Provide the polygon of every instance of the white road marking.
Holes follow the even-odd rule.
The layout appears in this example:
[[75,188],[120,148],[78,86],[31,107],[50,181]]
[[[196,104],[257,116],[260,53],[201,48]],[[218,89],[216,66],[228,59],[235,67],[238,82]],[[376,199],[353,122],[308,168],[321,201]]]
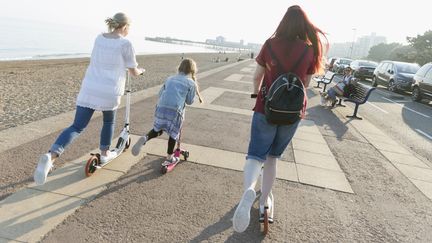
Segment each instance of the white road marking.
[[417,132],[425,136],[431,140],[432,140],[432,136],[426,133],[419,129],[415,129]]
[[384,113],[388,114],[389,113],[385,110],[370,102],[367,102],[368,104],[381,111]]
[[404,109],[406,109],[410,111],[420,115],[427,118],[430,118],[430,116],[424,114],[414,110],[410,108],[406,107],[405,106],[394,101],[390,99],[383,97],[381,97],[381,98],[391,102],[400,106]]

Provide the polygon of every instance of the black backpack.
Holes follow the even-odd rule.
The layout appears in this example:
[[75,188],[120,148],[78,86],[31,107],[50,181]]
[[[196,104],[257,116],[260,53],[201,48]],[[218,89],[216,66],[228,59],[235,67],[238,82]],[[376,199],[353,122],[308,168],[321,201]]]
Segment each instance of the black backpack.
[[[304,86],[301,79],[294,73],[284,71],[282,66],[271,49],[270,43],[267,44],[272,57],[278,64],[280,70],[285,72],[275,80],[274,80],[271,86],[266,93],[264,100],[265,101],[264,108],[266,118],[269,123],[280,125],[288,125],[293,124],[300,120],[304,111],[306,95]],[[301,56],[292,69],[289,70],[293,71],[296,70],[298,66],[303,59],[308,49],[306,46]],[[264,86],[264,92],[266,89]]]

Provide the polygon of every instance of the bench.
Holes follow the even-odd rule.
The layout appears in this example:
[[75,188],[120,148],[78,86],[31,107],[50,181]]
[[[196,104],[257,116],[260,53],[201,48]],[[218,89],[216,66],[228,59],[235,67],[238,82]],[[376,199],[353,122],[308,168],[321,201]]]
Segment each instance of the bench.
[[326,86],[332,82],[334,77],[336,76],[336,73],[329,71],[327,71],[324,76],[318,77],[314,77],[314,79],[317,83],[317,87],[316,85],[315,88],[320,88],[320,84],[323,83],[324,85],[322,92],[325,92],[326,90]]
[[351,102],[355,104],[355,107],[353,115],[345,117],[352,118],[362,120],[362,118],[357,116],[358,107],[363,104],[367,101],[371,93],[375,88],[366,86],[359,83],[355,83],[354,86],[353,91],[350,95],[350,97],[339,97],[339,101],[338,105],[343,106],[341,103],[343,99],[344,102]]

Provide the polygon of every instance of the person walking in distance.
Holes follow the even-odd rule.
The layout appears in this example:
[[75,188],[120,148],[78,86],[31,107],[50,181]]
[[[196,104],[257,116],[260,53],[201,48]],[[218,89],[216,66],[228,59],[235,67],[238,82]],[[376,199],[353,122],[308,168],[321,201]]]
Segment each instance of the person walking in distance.
[[[256,59],[257,65],[253,80],[253,90],[257,98],[252,119],[250,140],[244,168],[243,194],[234,214],[233,221],[233,227],[236,232],[242,232],[246,230],[250,221],[250,211],[256,196],[255,187],[258,178],[262,172],[261,196],[259,200],[260,221],[263,221],[264,208],[268,207],[271,213],[274,202],[268,199],[276,177],[276,164],[294,135],[299,124],[300,120],[291,125],[276,125],[267,121],[264,112],[264,102],[263,87],[270,87],[273,81],[282,74],[289,71],[300,77],[304,87],[308,87],[313,74],[321,70],[322,48],[321,35],[325,38],[324,33],[310,22],[306,14],[299,5],[289,7],[273,35],[265,42]],[[269,214],[269,222],[273,223],[273,215]],[[296,65],[295,71],[287,69]]]
[[102,111],[103,115],[103,124],[100,136],[101,164],[106,163],[117,156],[115,152],[109,150],[115,126],[115,115],[125,88],[126,72],[126,68],[133,76],[142,75],[145,69],[138,69],[134,49],[130,41],[125,38],[129,33],[130,19],[125,13],[118,13],[111,17],[105,20],[108,27],[108,32],[100,34],[96,37],[90,59],[90,63],[86,71],[76,102],[76,111],[74,120],[72,125],[64,130],[52,145],[48,153],[42,155],[39,159],[34,175],[34,179],[37,185],[45,184],[49,171],[52,169],[54,160],[60,156],[69,144],[73,142],[87,126],[92,116],[95,111]]

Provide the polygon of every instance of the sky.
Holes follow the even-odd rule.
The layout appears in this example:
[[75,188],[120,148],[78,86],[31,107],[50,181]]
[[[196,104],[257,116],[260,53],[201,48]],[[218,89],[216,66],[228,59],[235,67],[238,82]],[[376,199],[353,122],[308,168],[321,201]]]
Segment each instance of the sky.
[[289,6],[297,4],[303,8],[312,22],[326,33],[330,43],[339,42],[351,42],[361,36],[369,35],[374,31],[377,35],[387,37],[387,42],[397,42],[405,44],[407,36],[415,36],[431,29],[432,25],[429,19],[432,3],[425,0],[395,1],[385,0],[347,0],[343,1],[329,0],[322,1],[314,0],[297,1],[269,0],[265,1],[251,0],[151,0],[76,0],[70,1],[48,0],[0,0],[4,2],[0,9],[0,27],[2,18],[22,19],[42,22],[48,24],[69,26],[64,29],[66,35],[72,29],[82,29],[84,33],[99,33],[105,29],[104,19],[113,15],[117,12],[124,12],[130,16],[132,20],[130,35],[134,37],[151,36],[172,37],[197,41],[204,41],[220,35],[225,37],[229,41],[236,41],[243,40],[247,43],[262,43],[272,35],[283,16]]

